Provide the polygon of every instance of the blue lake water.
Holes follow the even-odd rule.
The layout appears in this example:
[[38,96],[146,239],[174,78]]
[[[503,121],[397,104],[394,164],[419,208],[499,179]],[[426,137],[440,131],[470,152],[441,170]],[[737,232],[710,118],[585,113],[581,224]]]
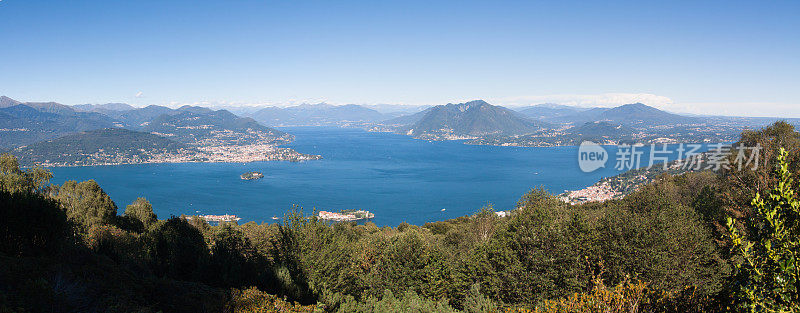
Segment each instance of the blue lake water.
[[[605,167],[591,173],[584,173],[578,168],[578,147],[557,147],[535,148],[466,145],[458,141],[431,142],[389,133],[375,133],[354,129],[315,127],[283,128],[297,138],[290,146],[299,152],[324,155],[322,160],[296,163],[286,162],[153,164],[62,168],[53,168],[54,183],[62,183],[66,180],[96,180],[122,210],[138,197],[145,197],[152,203],[159,218],[185,214],[237,214],[246,221],[272,222],[271,217],[281,216],[294,205],[302,206],[308,214],[313,210],[365,209],[376,213],[373,222],[379,225],[396,225],[402,222],[421,225],[426,222],[443,220],[471,214],[491,203],[496,210],[512,209],[519,198],[533,187],[542,186],[554,193],[587,187],[605,176],[612,176],[620,172],[614,168],[616,147],[607,147],[611,158]],[[265,176],[262,180],[242,181],[239,175],[248,171],[261,171]],[[649,150],[645,146],[641,165],[647,165]]]

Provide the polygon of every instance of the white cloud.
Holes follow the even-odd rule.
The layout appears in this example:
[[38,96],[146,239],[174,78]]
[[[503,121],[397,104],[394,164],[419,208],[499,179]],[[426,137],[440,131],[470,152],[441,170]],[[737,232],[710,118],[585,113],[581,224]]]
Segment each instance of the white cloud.
[[607,93],[603,94],[569,94],[551,95],[529,96],[508,97],[493,99],[490,102],[504,106],[515,107],[532,105],[544,103],[553,103],[565,105],[584,107],[613,107],[625,104],[635,103],[639,102],[648,105],[664,109],[668,109],[675,105],[674,101],[668,97],[651,94],[641,93]]
[[529,96],[507,97],[486,100],[493,104],[511,107],[516,107],[548,103],[584,107],[613,107],[638,102],[667,111],[677,113],[704,115],[741,116],[762,117],[778,117],[791,118],[800,117],[800,106],[791,103],[757,102],[694,102],[675,101],[669,97],[644,93],[606,93],[604,94],[572,94]]
[[139,98],[143,97],[143,93],[142,91],[138,91],[135,95],[135,98]]
[[795,118],[800,118],[800,105],[788,103],[762,102],[687,102],[676,106],[675,112],[708,115],[735,116],[764,117]]
[[198,106],[214,108],[248,107],[286,107],[295,106],[303,104],[310,104],[325,103],[335,105],[339,105],[350,104],[348,103],[344,103],[334,102],[324,98],[306,98],[304,99],[290,99],[278,101],[258,101],[254,102],[240,101],[214,100],[208,100],[189,102],[173,101],[163,104],[168,107],[179,107],[185,105]]

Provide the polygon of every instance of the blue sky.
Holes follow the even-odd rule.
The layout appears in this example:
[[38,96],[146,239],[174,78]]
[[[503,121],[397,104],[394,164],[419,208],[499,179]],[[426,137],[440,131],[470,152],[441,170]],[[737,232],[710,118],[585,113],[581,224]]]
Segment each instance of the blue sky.
[[0,2],[0,93],[22,101],[57,101],[66,104],[124,102],[136,105],[200,103],[221,104],[286,104],[304,102],[354,103],[441,104],[479,98],[509,106],[551,102],[584,105],[613,105],[636,100],[677,112],[800,117],[800,1],[633,1],[627,2],[441,1],[66,1],[4,0]]

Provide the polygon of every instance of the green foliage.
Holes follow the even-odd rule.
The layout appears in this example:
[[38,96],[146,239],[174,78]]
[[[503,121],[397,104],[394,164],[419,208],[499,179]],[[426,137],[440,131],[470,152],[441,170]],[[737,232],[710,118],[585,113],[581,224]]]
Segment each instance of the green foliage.
[[171,153],[176,154],[182,151],[192,151],[184,144],[175,142],[167,138],[146,132],[140,132],[119,128],[105,128],[64,135],[55,139],[38,142],[13,150],[23,164],[56,163],[71,165],[93,165],[103,163],[114,163],[123,160],[135,160],[146,161],[151,159],[154,155]]
[[463,311],[469,313],[493,312],[497,312],[499,309],[498,305],[493,301],[482,294],[478,284],[473,284],[470,289],[469,293],[463,305]]
[[498,217],[491,205],[487,205],[480,210],[474,217],[474,222],[472,223],[473,241],[479,243],[488,241],[493,235],[498,221]]
[[[721,182],[720,195],[725,202],[728,215],[732,215],[737,218],[749,216],[752,212],[750,202],[757,192],[763,193],[772,186],[777,185],[779,177],[771,174],[777,165],[776,160],[783,148],[787,153],[788,171],[794,175],[800,175],[800,134],[795,129],[793,125],[783,121],[779,121],[768,127],[762,129],[743,132],[737,146],[753,147],[760,146],[761,148],[758,154],[758,168],[747,167],[740,169],[736,167],[722,171],[720,178]],[[732,153],[729,157],[732,165],[737,154]]]
[[157,222],[157,216],[153,211],[152,204],[144,198],[140,197],[131,204],[127,206],[124,213],[124,217],[126,217],[132,220],[136,223],[139,229],[147,229],[152,225]]
[[738,230],[734,219],[729,218],[728,227],[735,252],[744,260],[737,265],[739,289],[736,295],[745,309],[750,312],[800,312],[800,249],[800,201],[796,197],[794,189],[796,185],[789,170],[789,164],[787,160],[788,151],[781,149],[777,159],[777,172],[778,180],[765,199],[758,192],[752,201],[754,213],[747,221],[747,233],[742,233]]
[[[620,310],[656,312],[723,311],[732,259],[722,253],[719,226],[731,199],[725,192],[748,193],[727,182],[730,177],[707,172],[662,176],[621,199],[576,205],[567,204],[540,188],[523,195],[509,216],[498,217],[489,205],[472,215],[418,226],[404,223],[395,228],[367,223],[324,223],[294,207],[279,224],[229,223],[213,226],[198,218],[176,217],[158,221],[150,204],[142,198],[127,206],[123,216],[116,216],[116,206],[94,181],[47,187],[48,172],[21,171],[12,156],[3,156],[0,233],[0,309],[14,305],[26,308],[58,305],[76,311],[223,311],[240,312],[253,311],[402,312],[475,312],[551,310],[565,312],[591,312]],[[797,270],[793,252],[797,250],[797,205],[788,179],[767,198],[753,202],[759,215],[733,240],[749,254],[733,258],[752,261],[743,263],[733,281],[763,299],[777,293],[781,302],[797,301],[788,272]],[[778,133],[759,138],[795,138],[780,125]],[[25,299],[33,294],[48,299],[40,306]],[[86,307],[81,301],[95,295],[99,300]],[[791,165],[785,165],[782,174],[792,173]],[[81,240],[73,240],[70,233],[81,233]],[[6,281],[15,281],[10,289],[3,286]]]
[[135,233],[129,232],[113,225],[107,225],[98,224],[90,226],[85,240],[87,247],[95,252],[109,257],[117,262],[141,267],[147,255],[146,248],[146,243],[143,236]]
[[84,181],[85,182],[68,181],[60,186],[54,186],[51,192],[51,196],[61,204],[69,219],[87,228],[96,224],[113,224],[116,218],[117,206],[94,180]]
[[396,297],[392,291],[387,290],[380,298],[371,296],[362,302],[355,301],[351,298],[340,306],[337,312],[361,312],[365,313],[374,312],[387,313],[391,312],[410,313],[439,313],[458,312],[442,301],[434,301],[423,298],[413,291],[409,291],[402,293],[400,298]]
[[231,299],[226,305],[226,312],[236,313],[275,312],[317,312],[316,307],[312,305],[304,306],[297,303],[289,302],[276,296],[265,293],[253,287],[242,290],[233,289],[231,293]]
[[581,293],[576,293],[568,297],[556,300],[545,300],[541,306],[532,312],[573,313],[615,313],[638,312],[645,302],[646,284],[639,282],[624,281],[613,287],[606,287],[601,279],[596,278],[591,292]]
[[210,281],[215,285],[226,286],[233,286],[252,285],[256,284],[259,277],[258,267],[262,260],[243,233],[231,223],[226,223],[214,229],[211,234],[211,254],[209,262],[209,267],[204,271],[215,273]]
[[157,276],[183,280],[198,280],[202,274],[202,267],[206,264],[209,254],[203,235],[195,228],[179,217],[173,217],[158,225],[147,234],[150,267]]
[[293,207],[291,211],[286,214],[284,218],[278,226],[278,235],[274,241],[274,246],[278,247],[272,253],[277,268],[276,273],[282,286],[280,287],[293,298],[306,303],[313,301],[316,297],[309,285],[307,267],[304,263],[309,259],[304,258],[304,254],[311,249],[318,248],[320,246],[311,246],[307,239],[307,234],[309,229],[318,229],[322,224],[314,218],[307,219],[298,207]]
[[57,202],[46,198],[39,194],[21,193],[10,193],[4,190],[0,190],[0,253],[11,256],[24,256],[52,254],[60,250],[70,239],[71,228],[63,211],[60,210]]
[[[535,189],[523,197],[518,210],[487,242],[476,246],[474,256],[464,269],[467,273],[474,272],[473,277],[481,286],[481,290],[492,298],[507,303],[523,303],[563,295],[581,290],[588,279],[586,271],[586,256],[594,254],[589,251],[597,244],[591,241],[591,233],[582,231],[588,227],[578,214],[567,205],[540,189]],[[477,218],[487,218],[485,212]]]
[[0,154],[0,190],[12,192],[42,192],[53,175],[48,171],[39,167],[35,167],[24,171],[20,169],[18,159],[13,155],[5,153]]
[[727,263],[723,259],[707,225],[702,216],[686,203],[693,203],[697,194],[684,192],[691,184],[691,178],[677,178],[665,177],[660,181],[650,185],[620,201],[605,202],[602,206],[605,212],[599,219],[598,229],[592,232],[599,236],[600,254],[606,267],[607,276],[613,284],[622,281],[626,275],[632,275],[636,278],[650,283],[651,288],[676,293],[689,286],[697,286],[702,294],[709,295],[719,292],[722,287],[722,281],[728,271]]
[[[329,224],[304,216],[298,208],[286,216],[282,223],[211,226],[199,219],[174,217],[165,221],[157,221],[148,202],[142,198],[127,207],[124,216],[117,218],[113,204],[94,182],[69,182],[48,192],[55,201],[50,208],[75,220],[84,234],[83,242],[88,250],[141,277],[165,282],[182,281],[207,288],[258,287],[232,293],[229,309],[269,310],[273,306],[296,307],[269,294],[280,294],[305,304],[319,303],[317,308],[339,312],[428,311],[448,312],[458,309],[470,312],[496,311],[505,308],[533,308],[544,300],[590,292],[594,275],[604,270],[604,277],[615,284],[625,281],[629,274],[650,284],[653,294],[665,294],[659,308],[687,307],[674,304],[693,303],[676,296],[690,290],[704,299],[718,292],[725,270],[703,220],[709,215],[692,209],[699,202],[705,210],[713,210],[714,202],[703,200],[702,195],[714,194],[713,183],[704,173],[666,178],[623,199],[600,204],[568,205],[541,189],[535,189],[521,198],[511,217],[499,218],[489,205],[474,215],[428,224],[424,227],[404,224],[396,228],[340,223]],[[155,300],[153,307],[164,308],[165,300]]]

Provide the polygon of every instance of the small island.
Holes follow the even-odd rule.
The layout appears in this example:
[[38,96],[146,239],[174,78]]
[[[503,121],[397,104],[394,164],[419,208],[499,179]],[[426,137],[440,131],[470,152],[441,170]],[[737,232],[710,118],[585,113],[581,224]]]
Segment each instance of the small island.
[[362,210],[355,210],[349,209],[347,210],[342,210],[339,212],[320,211],[317,213],[317,217],[322,220],[339,222],[348,221],[369,220],[374,218],[374,214],[368,211]]
[[241,179],[244,180],[253,180],[263,178],[264,176],[261,172],[253,171],[252,171],[240,175]]

